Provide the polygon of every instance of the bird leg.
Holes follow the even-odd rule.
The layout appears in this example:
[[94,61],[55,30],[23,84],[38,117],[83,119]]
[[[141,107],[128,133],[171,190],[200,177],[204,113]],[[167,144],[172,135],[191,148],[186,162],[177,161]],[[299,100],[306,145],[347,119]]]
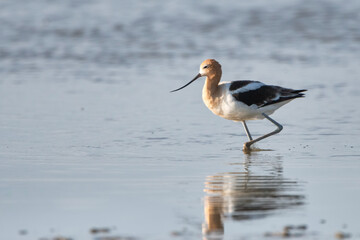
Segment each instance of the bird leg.
[[253,140],[251,135],[248,129],[247,125],[245,121],[242,121],[242,123],[248,137],[249,141]]
[[[248,142],[245,142],[243,146],[243,150],[245,151],[249,151],[250,150],[250,146],[256,142],[260,141],[261,140],[271,136],[280,132],[283,128],[283,126],[268,116],[267,114],[263,113],[262,114],[263,116],[275,125],[278,126],[276,127],[278,128],[273,131],[260,137],[253,140],[252,139]],[[251,137],[251,136],[249,137],[249,135],[247,127],[244,121],[243,124],[247,134],[248,134],[249,140]]]

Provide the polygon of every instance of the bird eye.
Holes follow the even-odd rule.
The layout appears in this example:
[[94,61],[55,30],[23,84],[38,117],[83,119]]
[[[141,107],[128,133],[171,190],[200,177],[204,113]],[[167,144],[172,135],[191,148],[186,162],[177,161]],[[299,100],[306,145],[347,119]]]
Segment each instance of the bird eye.
[[208,68],[208,65],[207,65],[202,68],[204,69]]

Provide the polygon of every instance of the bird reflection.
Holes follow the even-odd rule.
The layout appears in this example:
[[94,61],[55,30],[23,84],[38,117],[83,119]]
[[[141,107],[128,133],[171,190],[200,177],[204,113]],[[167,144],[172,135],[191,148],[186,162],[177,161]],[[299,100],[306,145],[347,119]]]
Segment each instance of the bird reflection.
[[[214,175],[207,177],[205,183],[205,192],[207,193],[204,199],[204,206],[205,222],[203,225],[203,232],[206,240],[210,235],[213,240],[216,235],[220,240],[224,230],[224,218],[228,218],[238,221],[263,218],[276,213],[276,210],[292,208],[304,204],[304,196],[299,193],[300,189],[300,185],[297,181],[289,179],[283,177],[282,170],[281,159],[277,158],[262,156],[260,160],[258,156],[248,155],[243,166],[241,171],[227,172]],[[251,162],[253,157],[254,163]]]

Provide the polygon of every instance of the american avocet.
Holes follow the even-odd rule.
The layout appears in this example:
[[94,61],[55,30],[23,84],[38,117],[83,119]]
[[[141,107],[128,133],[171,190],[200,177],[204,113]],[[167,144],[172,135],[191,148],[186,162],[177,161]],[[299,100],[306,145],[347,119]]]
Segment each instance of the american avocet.
[[[283,126],[268,116],[285,104],[296,98],[303,97],[305,89],[299,90],[295,90],[271,85],[267,85],[261,82],[245,80],[241,81],[225,82],[219,83],[222,75],[221,65],[215,59],[206,59],[200,66],[200,70],[196,77],[184,86],[170,92],[174,92],[184,88],[202,76],[206,76],[206,80],[202,92],[202,98],[206,106],[215,114],[226,119],[236,121],[241,121],[248,137],[249,141],[244,143],[243,147],[244,151],[249,151],[252,144],[280,132],[283,128]],[[267,119],[278,127],[277,129],[269,133],[255,139],[252,138],[246,123],[247,120],[262,119]]]

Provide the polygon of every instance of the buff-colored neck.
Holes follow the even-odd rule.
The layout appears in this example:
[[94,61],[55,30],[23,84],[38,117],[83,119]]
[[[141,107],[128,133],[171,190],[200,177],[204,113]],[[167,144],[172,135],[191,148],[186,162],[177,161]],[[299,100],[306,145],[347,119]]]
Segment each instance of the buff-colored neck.
[[207,97],[214,96],[218,95],[217,94],[218,89],[218,85],[220,81],[222,73],[220,68],[220,70],[214,72],[208,75],[207,76],[203,90],[203,94],[207,95]]

